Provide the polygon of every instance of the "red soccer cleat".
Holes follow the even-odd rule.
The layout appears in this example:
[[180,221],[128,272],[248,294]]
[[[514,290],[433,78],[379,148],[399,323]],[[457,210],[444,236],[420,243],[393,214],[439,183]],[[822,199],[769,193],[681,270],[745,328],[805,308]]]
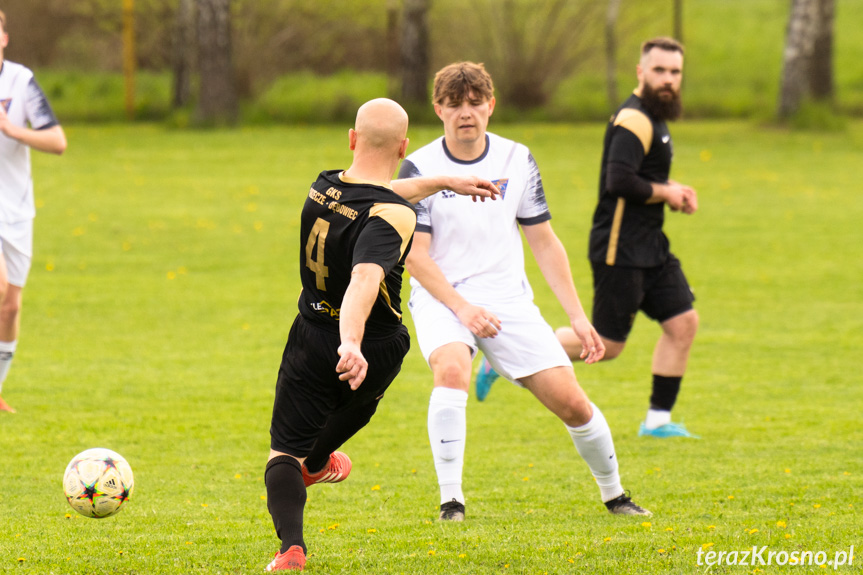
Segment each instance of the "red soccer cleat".
[[268,572],[283,570],[304,570],[306,559],[303,549],[298,545],[293,545],[285,553],[277,552],[273,561],[264,569]]
[[302,473],[305,486],[308,487],[317,483],[337,483],[346,479],[350,473],[352,466],[350,458],[343,452],[336,451],[332,453],[328,462],[324,469],[314,474],[310,474],[304,463],[302,467]]

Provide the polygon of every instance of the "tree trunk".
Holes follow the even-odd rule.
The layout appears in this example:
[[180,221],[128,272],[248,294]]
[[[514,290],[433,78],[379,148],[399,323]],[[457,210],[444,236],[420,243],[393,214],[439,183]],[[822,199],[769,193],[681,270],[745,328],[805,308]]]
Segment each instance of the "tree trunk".
[[178,108],[185,106],[191,100],[191,85],[192,57],[194,45],[194,9],[193,0],[179,0],[175,22],[173,38],[173,83],[172,106]]
[[230,17],[230,0],[196,0],[197,16],[198,61],[200,76],[200,92],[198,102],[198,120],[206,124],[235,124],[238,116],[238,102],[232,58],[231,26]]
[[428,100],[429,58],[429,49],[427,16],[430,0],[405,0],[401,49],[402,89],[402,96],[406,104],[426,104]]
[[810,80],[809,85],[812,96],[815,100],[832,103],[834,99],[833,54],[833,45],[835,10],[835,0],[820,0],[820,14],[819,23],[815,38],[810,71]]
[[792,0],[791,13],[787,30],[786,44],[783,56],[783,69],[779,108],[779,118],[788,118],[796,112],[805,98],[810,95],[810,77],[818,24],[820,20],[820,6],[818,0]]
[[679,42],[683,43],[683,0],[673,0],[673,34],[675,39]]
[[606,42],[606,65],[607,95],[611,110],[616,110],[619,104],[617,84],[617,72],[616,67],[617,53],[616,27],[621,0],[609,0],[606,18],[605,34]]
[[398,16],[399,12],[398,0],[387,0],[387,7],[386,34],[386,55],[387,77],[387,93],[390,98],[398,98],[398,80],[400,67],[399,36],[399,20]]

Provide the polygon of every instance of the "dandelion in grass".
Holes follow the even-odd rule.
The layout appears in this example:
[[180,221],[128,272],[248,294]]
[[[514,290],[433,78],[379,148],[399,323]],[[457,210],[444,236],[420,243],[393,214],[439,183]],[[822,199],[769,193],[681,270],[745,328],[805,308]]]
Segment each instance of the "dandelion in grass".
[[783,471],[787,474],[790,474],[791,473],[791,469],[787,468]]
[[652,522],[643,522],[642,521],[641,526],[646,528],[650,528],[652,524],[650,523]]
[[707,543],[703,543],[702,545],[702,549],[706,549],[705,550],[715,545],[714,544],[713,542],[709,542]]
[[173,271],[168,271],[166,275],[167,279],[170,280],[174,280],[176,277],[176,273]]
[[662,548],[661,548],[656,551],[660,554],[665,554],[666,552],[666,550]]
[[787,539],[789,539],[793,536],[791,534],[787,533],[783,536]]
[[735,496],[734,495],[730,495],[729,494],[728,499],[731,500],[735,499]]
[[814,510],[815,509],[817,509],[821,508],[821,504],[817,504],[817,503],[813,505]]
[[335,530],[339,527],[339,523],[335,523],[329,526],[328,525],[328,530]]
[[708,525],[707,529],[710,530],[712,530],[716,529],[716,526],[714,525]]
[[747,531],[750,535],[752,535],[757,533],[760,531],[756,528],[754,528]]
[[466,558],[466,554],[462,553],[457,556],[460,558]]
[[380,485],[376,485],[371,488],[372,491],[379,491],[381,489]]
[[673,528],[669,527],[665,528],[666,532],[673,532]]
[[609,542],[613,539],[610,537],[606,537],[605,539],[604,537],[604,542]]
[[777,521],[776,525],[780,528],[786,528],[787,526],[786,522],[779,520],[781,521]]
[[367,533],[375,533],[378,531],[374,528],[369,528],[368,530],[367,528]]
[[436,551],[434,550],[429,550],[428,553],[429,556],[433,556],[436,555]]
[[575,562],[573,558],[569,558],[567,561],[570,563],[574,563]]

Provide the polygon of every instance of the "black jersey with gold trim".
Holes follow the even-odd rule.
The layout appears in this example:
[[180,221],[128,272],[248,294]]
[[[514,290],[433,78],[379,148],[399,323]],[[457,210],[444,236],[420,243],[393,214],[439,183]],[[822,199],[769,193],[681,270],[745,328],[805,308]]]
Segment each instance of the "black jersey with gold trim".
[[416,224],[416,214],[412,205],[392,191],[388,184],[358,181],[346,178],[340,170],[323,171],[310,189],[302,210],[300,245],[300,275],[303,289],[298,304],[301,315],[317,326],[337,332],[342,300],[350,282],[353,266],[363,263],[379,264],[386,273],[366,324],[365,337],[371,339],[392,335],[401,325],[401,290],[404,261],[409,250]]
[[594,214],[589,245],[589,257],[591,261],[614,265],[643,268],[661,265],[666,259],[669,252],[669,243],[662,229],[664,221],[664,203],[646,203],[652,192],[650,183],[667,183],[673,152],[671,137],[665,121],[655,119],[647,112],[638,96],[634,93],[622,105],[610,120],[605,134],[598,203]]

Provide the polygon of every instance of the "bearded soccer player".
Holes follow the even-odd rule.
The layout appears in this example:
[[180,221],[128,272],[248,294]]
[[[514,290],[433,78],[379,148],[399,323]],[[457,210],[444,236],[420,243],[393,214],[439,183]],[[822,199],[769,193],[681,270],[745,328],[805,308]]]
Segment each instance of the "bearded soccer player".
[[384,98],[369,101],[359,108],[354,129],[349,130],[349,144],[354,159],[348,170],[323,171],[311,187],[302,210],[299,253],[302,290],[298,304],[299,312],[291,329],[279,370],[271,426],[271,449],[265,473],[267,503],[282,547],[265,570],[304,570],[307,549],[303,537],[303,514],[308,487],[318,483],[342,482],[351,471],[351,459],[337,449],[369,422],[384,394],[400,370],[403,358],[409,349],[409,334],[401,320],[401,287],[404,262],[411,245],[417,216],[411,204],[444,188],[479,198],[494,197],[500,193],[491,182],[470,176],[426,178],[390,184],[391,179],[407,147],[408,114],[395,102]]
[[[698,316],[693,306],[694,296],[678,259],[671,253],[668,239],[663,231],[665,209],[691,215],[699,208],[695,189],[669,179],[673,151],[671,138],[666,122],[677,119],[681,113],[680,92],[683,68],[683,46],[672,38],[661,37],[644,42],[637,70],[638,87],[611,119],[605,135],[598,202],[590,235],[589,254],[594,276],[593,322],[606,346],[605,360],[621,355],[638,310],[660,324],[662,332],[654,350],[652,365],[652,391],[646,416],[639,429],[639,435],[658,437],[695,437],[681,423],[672,422],[671,411],[677,399],[698,325]],[[577,341],[569,328],[559,328],[557,334],[571,358],[577,357]]]
[[[35,210],[30,158],[30,148],[59,155],[66,149],[66,137],[45,96],[28,68],[4,59],[4,51],[9,42],[5,14],[0,10],[0,250],[3,256],[0,260],[0,393],[9,370],[17,345],[23,289],[31,268],[33,233],[33,221]],[[16,411],[0,397],[0,411],[11,412]]]

